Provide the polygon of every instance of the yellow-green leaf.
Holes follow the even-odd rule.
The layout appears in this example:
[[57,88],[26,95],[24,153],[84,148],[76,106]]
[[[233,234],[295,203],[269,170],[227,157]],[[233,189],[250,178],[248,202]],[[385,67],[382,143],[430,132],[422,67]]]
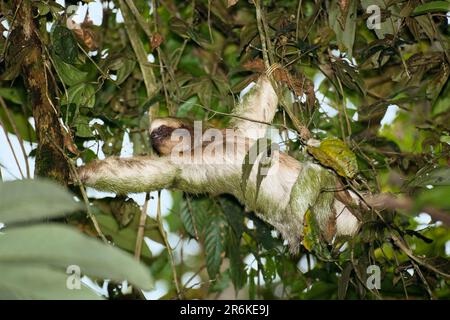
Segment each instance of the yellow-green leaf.
[[314,223],[311,212],[312,211],[308,209],[305,214],[304,219],[304,227],[303,231],[304,235],[303,241],[303,245],[308,251],[312,251],[314,247],[314,240],[317,236],[314,231],[313,225]]
[[359,171],[355,154],[352,152],[342,140],[335,138],[330,138],[322,141],[319,146],[309,143],[308,144],[307,149],[310,154],[323,165],[333,169],[341,176],[351,178]]

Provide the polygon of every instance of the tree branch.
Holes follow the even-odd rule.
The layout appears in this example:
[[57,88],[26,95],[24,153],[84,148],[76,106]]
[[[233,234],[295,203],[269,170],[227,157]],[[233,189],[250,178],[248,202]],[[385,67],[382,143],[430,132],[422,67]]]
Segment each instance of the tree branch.
[[[22,66],[22,74],[31,102],[32,111],[36,126],[36,131],[38,142],[38,146],[36,154],[35,176],[47,177],[57,181],[62,184],[66,185],[69,178],[69,168],[64,156],[54,145],[64,148],[64,139],[57,109],[51,100],[46,76],[41,42],[38,35],[38,28],[34,23],[31,1],[27,0],[15,0],[14,3],[17,8],[17,18],[13,27],[10,38],[11,45],[15,46],[20,50],[27,50]],[[15,57],[6,57],[9,59],[15,59]]]

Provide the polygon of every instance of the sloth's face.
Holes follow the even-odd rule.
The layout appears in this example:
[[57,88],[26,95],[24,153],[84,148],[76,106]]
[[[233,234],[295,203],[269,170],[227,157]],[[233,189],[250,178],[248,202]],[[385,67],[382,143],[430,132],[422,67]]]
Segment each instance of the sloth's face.
[[185,129],[188,136],[192,131],[192,127],[189,126],[186,121],[182,119],[172,118],[159,118],[152,121],[150,129],[150,137],[152,146],[157,153],[161,155],[169,155],[172,151],[175,146],[181,143],[179,139],[180,135],[172,136],[175,130],[180,129]]

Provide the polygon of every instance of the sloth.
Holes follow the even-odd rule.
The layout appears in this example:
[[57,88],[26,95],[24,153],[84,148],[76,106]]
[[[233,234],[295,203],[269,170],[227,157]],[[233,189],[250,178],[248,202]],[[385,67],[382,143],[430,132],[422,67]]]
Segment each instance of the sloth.
[[[285,153],[274,148],[268,152],[253,152],[253,157],[248,156],[257,144],[265,137],[277,110],[278,98],[270,80],[265,75],[261,75],[254,86],[233,110],[229,128],[223,130],[209,129],[198,134],[199,130],[183,120],[174,118],[161,118],[153,120],[149,129],[152,146],[160,156],[137,156],[129,158],[110,157],[103,160],[97,160],[78,168],[78,175],[81,182],[87,186],[103,191],[109,191],[122,194],[153,191],[163,189],[174,189],[193,194],[231,194],[249,210],[276,229],[287,243],[292,254],[298,252],[301,243],[306,222],[305,215],[308,211],[317,223],[322,240],[331,243],[338,237],[355,235],[359,229],[360,223],[354,208],[359,205],[356,197],[347,191],[343,197],[341,191],[337,191],[340,185],[336,176],[333,172],[312,161],[299,161]],[[244,164],[252,158],[254,163],[249,167]]]

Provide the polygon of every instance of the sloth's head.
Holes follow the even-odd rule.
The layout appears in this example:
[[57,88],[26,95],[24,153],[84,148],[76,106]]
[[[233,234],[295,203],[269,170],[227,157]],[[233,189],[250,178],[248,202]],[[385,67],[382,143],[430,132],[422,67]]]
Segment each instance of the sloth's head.
[[[152,146],[157,153],[161,155],[166,155],[170,154],[173,148],[183,142],[190,141],[186,139],[180,141],[180,136],[185,134],[193,136],[193,131],[192,126],[188,120],[178,118],[168,117],[166,118],[158,118],[152,121],[149,131],[150,131],[150,137]],[[173,135],[174,131],[179,129],[176,135]]]

